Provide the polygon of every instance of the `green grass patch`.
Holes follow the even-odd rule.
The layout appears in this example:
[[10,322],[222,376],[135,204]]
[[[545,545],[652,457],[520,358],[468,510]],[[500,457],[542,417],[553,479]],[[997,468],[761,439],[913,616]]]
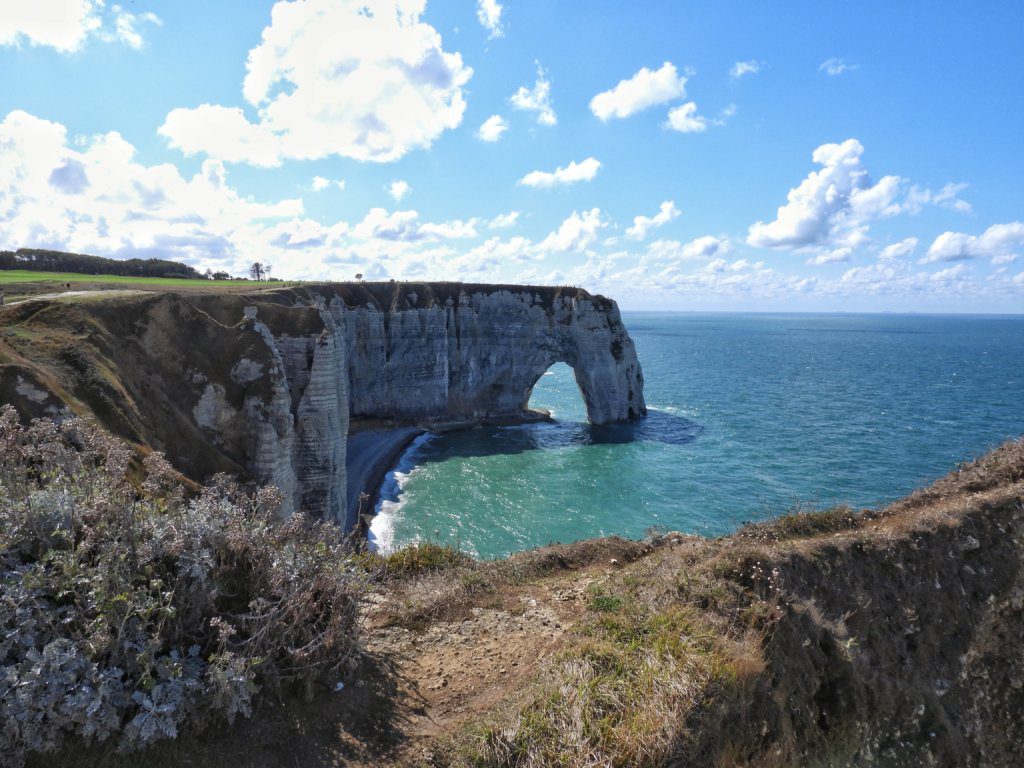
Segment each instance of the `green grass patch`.
[[857,522],[856,514],[849,506],[838,506],[819,511],[805,511],[799,510],[778,518],[772,525],[780,539],[786,539],[817,535],[850,529],[856,526]]
[[296,284],[296,281],[284,282],[256,282],[248,280],[231,280],[217,281],[201,279],[123,276],[117,275],[48,272],[25,270],[0,270],[0,285],[40,282],[60,282],[76,284],[90,283],[97,284],[151,285],[168,286],[221,287],[257,286],[266,287],[282,287]]
[[689,721],[722,687],[732,685],[740,674],[733,648],[698,606],[675,601],[673,593],[651,592],[646,585],[663,574],[648,573],[588,586],[588,610],[562,650],[521,695],[441,746],[436,765],[529,767],[640,766],[662,765],[672,756]]
[[469,566],[475,563],[472,557],[451,546],[427,541],[407,546],[386,555],[367,553],[358,556],[357,561],[363,568],[372,573],[377,573],[388,579],[404,579],[427,573]]
[[610,613],[618,611],[623,605],[623,599],[617,596],[605,595],[597,595],[591,598],[588,607],[591,611]]

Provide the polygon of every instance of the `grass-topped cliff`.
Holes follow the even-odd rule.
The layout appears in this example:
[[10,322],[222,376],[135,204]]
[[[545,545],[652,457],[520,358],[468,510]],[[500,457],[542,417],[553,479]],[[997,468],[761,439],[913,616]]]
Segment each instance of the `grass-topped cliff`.
[[[271,496],[243,497],[222,481],[187,505],[169,469],[155,457],[138,478],[124,475],[127,450],[84,425],[20,427],[9,412],[2,426],[2,581],[4,754],[28,753],[30,764],[168,766],[204,764],[287,765],[582,766],[586,765],[813,766],[1019,765],[1024,757],[1024,572],[1024,443],[1011,443],[883,510],[791,514],[716,540],[672,534],[641,542],[607,539],[553,547],[481,564],[448,549],[426,544],[385,558],[334,550],[326,527],[311,535],[292,525],[275,532],[259,515]],[[359,656],[346,664],[356,633],[350,600],[361,593]],[[238,714],[232,727],[207,728]]]

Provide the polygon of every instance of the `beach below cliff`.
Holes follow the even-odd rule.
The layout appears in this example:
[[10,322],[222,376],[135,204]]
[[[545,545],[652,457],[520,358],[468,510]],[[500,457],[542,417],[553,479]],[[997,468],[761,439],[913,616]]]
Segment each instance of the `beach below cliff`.
[[427,430],[416,426],[388,427],[369,422],[364,423],[353,421],[347,439],[346,468],[347,479],[346,490],[346,507],[347,511],[346,530],[353,530],[360,524],[359,516],[372,514],[385,476],[392,469],[411,442]]
[[[425,426],[396,426],[385,421],[369,419],[359,419],[351,421],[347,442],[346,465],[347,485],[345,530],[362,530],[360,515],[373,516],[387,474],[399,464],[403,455],[418,437],[427,433],[439,433],[470,429],[479,425],[475,422],[456,422],[432,424],[429,429]],[[552,421],[548,411],[527,410],[518,419],[495,420],[495,426],[509,426]]]

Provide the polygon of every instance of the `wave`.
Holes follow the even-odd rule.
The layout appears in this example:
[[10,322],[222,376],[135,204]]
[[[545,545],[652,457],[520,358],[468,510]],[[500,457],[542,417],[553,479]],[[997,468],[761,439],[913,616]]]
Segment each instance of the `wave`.
[[367,531],[367,543],[370,551],[387,553],[394,550],[395,524],[400,515],[403,504],[402,492],[414,470],[422,463],[415,455],[431,440],[440,436],[436,434],[427,432],[414,439],[402,454],[395,467],[386,474],[380,488],[378,501]]

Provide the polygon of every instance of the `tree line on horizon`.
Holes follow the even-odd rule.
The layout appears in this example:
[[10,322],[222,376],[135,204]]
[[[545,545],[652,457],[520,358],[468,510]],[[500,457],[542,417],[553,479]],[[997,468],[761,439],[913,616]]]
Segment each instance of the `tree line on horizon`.
[[[213,271],[209,269],[202,272],[184,263],[157,258],[141,259],[137,258],[119,259],[45,249],[20,248],[15,251],[0,250],[0,270],[20,270],[44,272],[59,272],[92,275],[113,275],[127,277],[166,278],[208,280],[241,280],[246,278],[235,277],[224,271]],[[270,276],[271,264],[256,262],[249,269],[248,279],[256,281],[279,281]]]
[[[16,251],[0,251],[0,269],[48,272],[67,272],[94,275],[111,275],[135,277],[156,277],[198,279],[206,279],[205,275],[189,265],[178,262],[153,258],[147,259],[136,258],[121,260],[97,256],[42,249],[21,248]],[[231,277],[222,272],[225,280]]]

